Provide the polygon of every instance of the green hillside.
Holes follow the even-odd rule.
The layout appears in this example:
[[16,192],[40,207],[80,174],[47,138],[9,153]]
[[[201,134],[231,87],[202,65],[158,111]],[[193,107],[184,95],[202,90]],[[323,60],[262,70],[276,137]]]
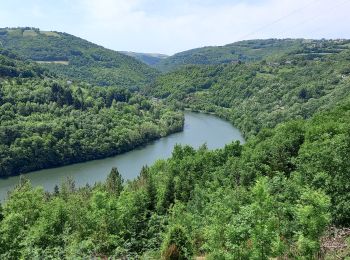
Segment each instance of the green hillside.
[[156,66],[159,70],[166,72],[175,70],[185,65],[209,65],[218,64],[235,63],[239,61],[248,62],[259,61],[265,59],[272,60],[290,52],[303,50],[308,47],[311,47],[315,45],[318,45],[323,41],[299,39],[268,39],[266,40],[250,40],[237,42],[223,46],[198,48],[178,53],[165,59],[160,61]]
[[121,53],[135,58],[143,62],[148,65],[153,66],[157,65],[160,61],[168,57],[167,55],[154,53],[141,53],[125,51],[122,51]]
[[4,49],[0,46],[0,77],[20,77],[25,78],[37,76],[42,76],[43,74],[49,72],[40,66],[34,63],[29,62],[22,59],[16,55]]
[[179,112],[173,112],[160,102],[153,102],[145,97],[131,92],[123,87],[107,87],[92,86],[81,82],[71,83],[52,75],[46,70],[34,63],[22,60],[10,52],[0,49],[0,177],[25,173],[30,171],[106,157],[124,152],[151,141],[182,129],[183,125],[183,114]]
[[69,80],[85,81],[91,84],[103,86],[112,85],[123,86],[137,88],[151,81],[157,74],[157,72],[143,63],[129,56],[110,50],[69,34],[65,33],[40,31],[39,29],[31,28],[18,28],[14,29],[0,29],[0,44],[5,48],[23,57],[39,63],[58,75],[64,77]]
[[199,255],[207,259],[269,259],[273,258],[292,259],[344,259],[349,253],[348,247],[339,252],[321,250],[321,237],[329,225],[349,225],[350,207],[348,180],[350,176],[349,167],[350,138],[349,101],[332,110],[318,115],[307,121],[302,120],[285,123],[272,130],[265,130],[242,146],[237,142],[211,152],[204,146],[197,151],[190,147],[175,146],[171,159],[159,161],[152,167],[144,167],[136,180],[124,184],[116,168],[112,170],[105,183],[76,189],[73,182],[68,180],[49,195],[41,188],[34,188],[24,179],[10,195],[0,216],[0,254],[3,259],[62,258],[73,259],[94,257],[124,259],[180,259],[191,259]]
[[294,119],[307,119],[317,111],[326,110],[334,106],[341,100],[350,93],[349,41],[320,41],[315,44],[306,45],[290,54],[269,61],[214,65],[190,65],[160,77],[144,92],[165,99],[181,108],[186,107],[195,110],[201,110],[218,114],[234,123],[247,137],[259,132],[262,128],[273,127],[279,123]]
[[[51,73],[55,67],[69,67],[70,60],[57,55],[55,61],[62,64],[49,64],[46,70],[7,51],[0,51],[0,176],[108,156],[131,149],[146,142],[182,129],[184,124],[182,110],[186,109],[216,114],[230,121],[243,132],[247,139],[245,144],[234,142],[216,150],[208,150],[204,143],[197,151],[193,147],[176,145],[170,158],[142,168],[137,179],[124,182],[117,168],[113,168],[104,183],[77,188],[70,178],[50,192],[45,192],[42,187],[34,187],[23,177],[0,209],[0,259],[7,259],[206,259],[346,259],[350,254],[349,234],[350,218],[350,91],[350,40],[256,40],[232,44],[236,49],[239,44],[242,57],[225,59],[229,52],[218,53],[216,48],[208,48],[209,56],[198,56],[198,62],[171,63],[173,71],[157,76],[155,80],[145,85],[136,93],[123,87],[100,87],[78,82],[71,83]],[[12,39],[47,37],[66,37],[56,32],[41,37],[36,30],[17,31],[2,32]]]

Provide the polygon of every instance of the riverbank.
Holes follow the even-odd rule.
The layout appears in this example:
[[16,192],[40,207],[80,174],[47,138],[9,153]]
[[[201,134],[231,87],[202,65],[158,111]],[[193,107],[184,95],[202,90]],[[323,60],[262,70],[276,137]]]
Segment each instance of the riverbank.
[[[128,152],[104,159],[88,161],[88,162],[74,164],[61,167],[48,169],[27,173],[25,176],[30,179],[34,186],[43,186],[45,190],[52,191],[56,185],[58,185],[68,177],[72,177],[75,181],[76,186],[80,187],[88,184],[92,185],[96,182],[104,181],[112,167],[117,167],[125,180],[132,179],[137,177],[143,165],[151,165],[159,159],[165,159],[171,156],[175,144],[190,145],[197,148],[206,142],[209,149],[214,149],[223,147],[224,145],[233,141],[238,140],[243,143],[244,139],[239,130],[235,128],[228,122],[215,116],[199,113],[189,112],[185,112],[185,118],[183,131],[174,133],[142,146],[140,146]],[[4,199],[8,190],[10,190],[19,182],[19,176],[15,176],[0,180],[0,199]]]

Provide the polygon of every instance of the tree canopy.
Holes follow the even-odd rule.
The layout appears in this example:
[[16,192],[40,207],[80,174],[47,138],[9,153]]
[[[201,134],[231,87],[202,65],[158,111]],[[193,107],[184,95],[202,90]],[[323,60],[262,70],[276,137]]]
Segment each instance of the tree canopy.
[[[244,146],[237,141],[216,150],[210,150],[204,145],[197,150],[189,146],[176,145],[170,158],[142,168],[138,177],[134,180],[124,181],[117,168],[112,168],[105,182],[85,187],[76,187],[73,179],[68,179],[50,193],[39,187],[35,187],[24,177],[0,207],[0,259],[78,259],[93,258],[168,259],[192,259],[199,256],[209,259],[270,259],[275,258],[306,259],[327,258],[327,252],[321,249],[322,237],[330,226],[348,227],[350,223],[349,155],[350,151],[349,40],[269,40],[236,43],[249,55],[256,55],[257,61],[248,59],[233,63],[221,61],[231,47],[206,65],[191,65],[160,76],[151,84],[139,88],[130,88],[128,84],[104,87],[79,82],[79,72],[73,82],[59,75],[59,70],[46,69],[4,49],[0,51],[0,177],[33,170],[109,156],[129,150],[154,139],[182,130],[184,123],[182,109],[210,112],[229,120],[241,129],[248,139]],[[49,40],[40,41],[41,37],[51,37],[78,40],[56,32],[44,33],[33,28],[0,30],[0,37],[9,37],[20,46],[27,43],[26,37],[45,45]],[[65,55],[69,41],[61,48],[44,51],[41,45],[36,55]],[[94,49],[93,56],[104,64],[105,60],[98,55],[102,50]],[[80,56],[72,46],[72,56]]]

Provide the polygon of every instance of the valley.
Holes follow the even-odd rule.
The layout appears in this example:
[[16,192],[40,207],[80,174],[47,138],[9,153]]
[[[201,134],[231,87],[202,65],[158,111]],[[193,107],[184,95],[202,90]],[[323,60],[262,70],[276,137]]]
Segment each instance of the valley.
[[66,33],[42,31],[35,27],[0,28],[0,190],[2,201],[0,205],[0,259],[74,259],[97,258],[138,259],[191,259],[200,256],[206,259],[331,259],[335,255],[349,255],[349,247],[345,244],[339,252],[324,248],[324,238],[332,230],[346,230],[350,224],[349,170],[350,140],[350,40],[271,39],[242,41],[222,46],[193,49],[170,56],[113,51]]
[[[25,175],[31,182],[35,186],[41,186],[46,190],[52,192],[55,187],[65,182],[69,178],[73,179],[77,188],[87,185],[94,185],[99,182],[104,182],[108,174],[113,167],[117,167],[125,180],[132,180],[138,177],[141,167],[154,164],[157,160],[169,158],[175,145],[189,145],[198,148],[205,143],[209,149],[218,149],[231,142],[237,140],[244,144],[244,140],[239,131],[227,122],[213,116],[196,113],[186,112],[184,127],[183,131],[162,138],[128,152],[109,158],[50,169],[35,171]],[[0,179],[0,200],[4,200],[7,196],[7,192],[13,189],[19,182],[21,176],[15,176],[4,179]]]

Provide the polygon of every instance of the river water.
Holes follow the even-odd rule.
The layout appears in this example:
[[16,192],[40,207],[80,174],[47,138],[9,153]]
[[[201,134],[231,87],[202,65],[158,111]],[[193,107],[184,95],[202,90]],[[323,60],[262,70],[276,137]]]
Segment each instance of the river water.
[[[184,131],[167,136],[142,147],[133,150],[113,157],[65,166],[32,172],[25,174],[31,181],[34,186],[40,185],[49,191],[53,190],[55,185],[58,185],[68,177],[72,177],[75,181],[77,187],[88,184],[92,185],[96,182],[104,181],[109,173],[112,167],[117,167],[125,180],[137,177],[143,165],[152,165],[156,160],[170,157],[175,144],[187,144],[196,148],[205,143],[209,149],[220,148],[235,140],[239,140],[243,144],[244,140],[239,130],[231,125],[230,123],[215,116],[201,113],[185,112],[185,122]],[[7,192],[15,187],[19,180],[19,176],[15,176],[4,179],[0,179],[0,200],[4,200],[7,196]]]

